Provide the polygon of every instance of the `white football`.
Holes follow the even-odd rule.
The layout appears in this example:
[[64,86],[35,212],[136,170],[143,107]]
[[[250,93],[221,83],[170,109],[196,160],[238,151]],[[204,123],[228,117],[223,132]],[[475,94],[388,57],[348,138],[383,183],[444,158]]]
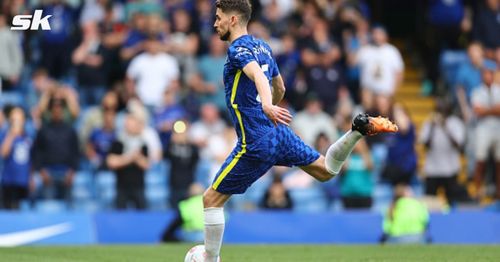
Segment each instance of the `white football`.
[[[205,260],[205,249],[204,245],[197,245],[193,247],[187,252],[184,262],[204,262]],[[220,262],[220,256],[217,261]]]

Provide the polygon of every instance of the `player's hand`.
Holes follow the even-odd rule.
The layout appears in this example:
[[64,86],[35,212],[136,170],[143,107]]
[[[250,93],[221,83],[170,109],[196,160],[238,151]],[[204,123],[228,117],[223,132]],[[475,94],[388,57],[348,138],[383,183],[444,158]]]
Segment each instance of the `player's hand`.
[[263,105],[263,110],[264,112],[271,121],[276,125],[279,123],[283,124],[288,126],[292,119],[292,117],[290,113],[287,109],[277,106],[273,105]]

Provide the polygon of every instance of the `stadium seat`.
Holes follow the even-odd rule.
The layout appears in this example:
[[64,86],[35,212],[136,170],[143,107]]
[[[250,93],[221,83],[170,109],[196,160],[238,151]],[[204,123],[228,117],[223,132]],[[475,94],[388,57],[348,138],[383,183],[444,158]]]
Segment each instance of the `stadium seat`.
[[461,65],[468,60],[467,53],[464,51],[445,50],[441,53],[440,60],[440,70],[444,80],[447,86],[453,88],[455,85],[456,75],[460,66]]
[[96,174],[96,192],[97,192],[96,196],[100,207],[105,208],[110,208],[114,200],[116,193],[115,185],[116,181],[115,175],[111,172],[100,172]]
[[153,210],[162,210],[166,209],[167,205],[167,193],[166,186],[164,185],[150,185],[146,187],[145,195],[146,193],[146,198],[148,205],[148,209]]
[[75,177],[73,183],[72,195],[74,200],[76,201],[83,200],[87,200],[92,198],[92,182],[91,173],[87,172],[80,171],[75,174]]
[[390,205],[392,201],[393,194],[391,185],[383,183],[375,185],[373,196],[374,203],[372,209],[377,212],[379,213],[383,213],[387,210]]
[[312,188],[302,189],[296,189],[290,190],[291,197],[293,201],[294,205],[294,210],[301,212],[319,212],[327,210],[327,202],[325,198],[324,193],[317,186]]
[[64,201],[60,200],[38,200],[35,205],[35,211],[43,213],[53,213],[66,212],[68,208],[67,204]]

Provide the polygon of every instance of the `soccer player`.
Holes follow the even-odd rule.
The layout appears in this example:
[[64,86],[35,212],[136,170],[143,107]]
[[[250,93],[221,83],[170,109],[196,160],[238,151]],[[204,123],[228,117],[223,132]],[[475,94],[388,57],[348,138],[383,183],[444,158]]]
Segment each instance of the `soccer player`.
[[329,148],[324,157],[301,140],[288,126],[292,119],[291,113],[277,105],[283,97],[285,88],[270,47],[263,41],[247,34],[247,24],[251,15],[251,5],[248,0],[216,0],[216,18],[214,26],[221,40],[230,42],[228,57],[224,69],[224,77],[226,102],[238,136],[238,143],[217,174],[212,185],[204,194],[204,212],[206,261],[217,261],[221,247],[225,221],[222,207],[232,194],[242,194],[255,181],[268,171],[273,165],[297,166],[319,181],[327,181],[339,173],[342,165],[358,140],[364,135],[371,135],[383,132],[397,132],[397,126],[383,117],[374,118],[361,114],[353,120],[352,129]]

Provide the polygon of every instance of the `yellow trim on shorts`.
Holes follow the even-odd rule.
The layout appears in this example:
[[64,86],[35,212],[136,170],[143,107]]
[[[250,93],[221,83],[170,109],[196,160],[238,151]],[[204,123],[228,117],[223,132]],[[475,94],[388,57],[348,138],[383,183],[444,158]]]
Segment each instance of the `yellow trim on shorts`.
[[237,163],[243,154],[246,153],[246,138],[242,119],[241,114],[238,108],[238,105],[234,103],[236,95],[237,89],[242,72],[241,70],[238,70],[235,77],[232,88],[231,101],[232,108],[235,110],[235,113],[238,120],[241,131],[242,139],[242,147],[241,149],[230,163],[226,166],[212,186],[213,189],[216,190],[222,181],[227,175],[234,167]]

